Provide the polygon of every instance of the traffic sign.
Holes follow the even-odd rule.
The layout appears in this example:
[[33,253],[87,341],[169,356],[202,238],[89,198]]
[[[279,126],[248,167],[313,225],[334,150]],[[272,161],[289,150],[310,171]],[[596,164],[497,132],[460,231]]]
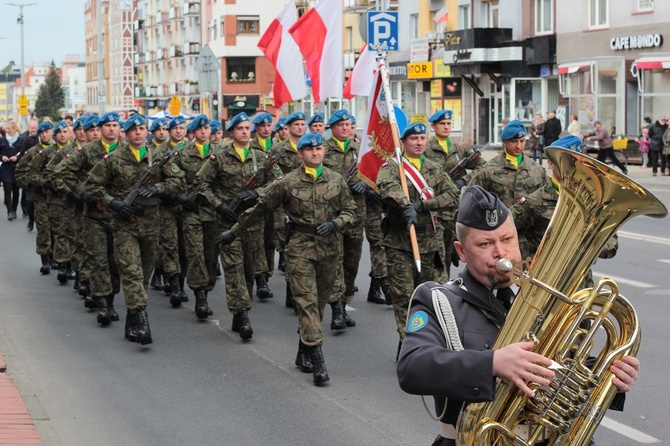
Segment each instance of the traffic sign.
[[181,100],[176,96],[178,95],[174,95],[170,100],[168,106],[170,114],[174,115],[175,116],[180,114],[181,108]]
[[23,93],[19,98],[17,102],[18,106],[19,115],[24,116],[28,115],[29,113],[29,101]]
[[398,51],[398,12],[368,12],[368,13],[368,47],[372,50],[376,50],[375,46],[380,45],[384,46],[386,51]]

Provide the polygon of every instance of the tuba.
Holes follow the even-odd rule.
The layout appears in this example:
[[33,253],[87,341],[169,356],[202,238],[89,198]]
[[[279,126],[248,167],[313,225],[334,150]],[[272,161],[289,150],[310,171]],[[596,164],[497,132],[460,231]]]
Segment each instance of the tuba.
[[511,271],[512,281],[522,286],[492,349],[527,340],[534,340],[536,344],[534,351],[552,360],[556,377],[549,386],[531,386],[536,394],[531,399],[511,384],[498,380],[495,399],[490,402],[467,404],[461,411],[457,425],[457,445],[462,446],[514,445],[531,446],[536,444],[581,446],[588,444],[617,391],[612,382],[611,364],[625,355],[636,355],[640,341],[640,326],[635,310],[627,299],[618,293],[618,285],[606,277],[589,289],[577,290],[588,270],[607,241],[623,223],[637,215],[647,215],[659,218],[667,216],[667,209],[657,198],[635,182],[587,155],[556,147],[548,147],[545,153],[561,174],[561,188],[558,203],[547,230],[533,261],[499,261],[499,269]]

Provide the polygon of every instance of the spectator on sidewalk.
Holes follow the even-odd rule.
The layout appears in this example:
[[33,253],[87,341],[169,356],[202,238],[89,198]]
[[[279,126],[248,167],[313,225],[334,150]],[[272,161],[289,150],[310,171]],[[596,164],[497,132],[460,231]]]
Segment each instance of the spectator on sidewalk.
[[646,169],[649,165],[649,157],[648,157],[650,146],[649,129],[643,126],[642,131],[639,137],[635,139],[639,146],[639,151],[642,157],[641,168]]
[[17,218],[17,209],[19,201],[19,187],[15,177],[14,169],[19,159],[23,141],[19,133],[18,125],[11,120],[6,127],[6,135],[0,139],[0,160],[2,163],[0,166],[0,180],[3,184],[4,192],[4,202],[7,209],[7,217],[10,221]]
[[650,144],[649,153],[650,161],[652,169],[652,175],[657,176],[659,157],[661,160],[661,175],[665,175],[666,163],[665,157],[662,156],[663,146],[664,148],[663,137],[664,133],[668,129],[668,125],[666,117],[662,115],[658,119],[652,126],[649,131]]
[[555,117],[555,112],[551,111],[547,113],[547,119],[545,123],[544,132],[544,145],[549,146],[555,141],[559,138],[562,131],[562,127],[561,123],[559,119]]
[[579,123],[578,118],[576,114],[571,114],[570,118],[570,122],[567,129],[567,133],[578,137],[581,138],[580,124]]
[[585,141],[597,141],[599,149],[597,159],[602,162],[605,163],[608,158],[612,160],[612,163],[618,167],[625,175],[628,173],[627,168],[619,161],[614,152],[613,145],[609,131],[603,127],[601,121],[595,121],[594,126],[594,130],[585,135]]

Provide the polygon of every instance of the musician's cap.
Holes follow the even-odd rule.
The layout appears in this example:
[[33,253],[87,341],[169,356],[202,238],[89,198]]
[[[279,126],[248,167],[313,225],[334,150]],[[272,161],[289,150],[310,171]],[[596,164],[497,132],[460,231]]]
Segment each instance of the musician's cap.
[[37,131],[38,134],[44,131],[47,131],[53,128],[54,126],[51,122],[47,121],[42,121],[44,122],[39,123]]
[[275,132],[280,130],[281,129],[287,127],[287,118],[283,117],[281,118],[279,118],[273,129]]
[[403,140],[407,137],[411,135],[418,134],[426,134],[426,127],[423,123],[419,122],[416,122],[411,124],[406,127],[402,134],[401,139],[404,139]]
[[323,123],[325,122],[323,113],[315,113],[315,114],[311,116],[307,122],[308,127],[309,126],[315,123]]
[[221,124],[218,120],[211,120],[209,124],[210,124],[211,130],[212,133],[223,130],[223,128]]
[[83,125],[83,129],[86,131],[99,126],[100,117],[97,115],[91,115],[86,118]]
[[440,110],[431,115],[430,118],[427,120],[431,123],[436,123],[444,120],[451,119],[452,119],[452,111],[450,110]]
[[192,132],[200,128],[205,126],[210,125],[210,121],[206,114],[201,114],[193,118],[193,119],[189,124],[187,127],[187,130]]
[[502,131],[501,138],[503,141],[508,140],[523,138],[526,136],[526,129],[524,123],[519,120],[512,120],[506,124]]
[[241,112],[233,117],[229,122],[226,128],[226,131],[230,131],[234,129],[235,127],[241,123],[246,121],[246,122],[250,121],[248,116],[245,112]]
[[323,137],[320,133],[316,132],[309,132],[302,136],[297,145],[297,149],[302,149],[308,147],[316,147],[320,146],[324,144]]
[[349,112],[345,109],[340,109],[332,114],[330,118],[327,123],[329,126],[342,121],[350,120],[353,118],[352,117]]
[[183,116],[179,115],[172,118],[169,122],[167,126],[168,130],[170,130],[175,127],[179,125],[185,124],[185,119]]
[[306,116],[305,113],[298,111],[299,112],[294,112],[289,115],[286,119],[286,125],[289,125],[295,121],[302,120],[306,120]]
[[577,152],[582,153],[581,147],[582,143],[580,138],[574,135],[568,135],[553,142],[549,147],[560,147],[570,149]]
[[75,130],[82,126],[82,129],[86,118],[82,117],[81,117],[76,120],[75,121],[72,126],[72,129]]
[[53,136],[55,136],[62,131],[66,130],[69,126],[67,122],[63,120],[56,123],[54,127]]
[[149,128],[149,132],[153,133],[154,132],[162,127],[167,127],[168,123],[167,119],[163,118],[159,118],[154,120]]
[[466,188],[462,194],[457,214],[457,222],[472,228],[488,231],[496,229],[504,223],[509,214],[509,210],[501,200],[495,195],[489,192],[480,186],[476,185]]
[[113,122],[117,122],[117,124],[120,120],[120,116],[117,112],[111,111],[113,112],[108,112],[104,114],[100,117],[99,125],[101,126],[105,124]]
[[267,124],[272,124],[273,120],[273,118],[271,114],[267,112],[261,112],[254,117],[252,122],[254,125]]
[[123,127],[123,132],[127,132],[133,128],[139,126],[146,125],[146,120],[144,116],[139,114],[134,114],[125,121]]

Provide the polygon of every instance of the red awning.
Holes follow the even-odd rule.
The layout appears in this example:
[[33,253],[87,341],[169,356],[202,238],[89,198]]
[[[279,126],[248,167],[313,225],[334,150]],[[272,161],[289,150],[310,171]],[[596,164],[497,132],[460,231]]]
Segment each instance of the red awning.
[[636,60],[636,65],[638,69],[645,69],[649,70],[654,69],[670,69],[670,57],[644,57]]
[[580,62],[582,63],[576,63],[562,64],[558,66],[558,74],[571,74],[575,73],[584,68],[591,67],[591,63]]

